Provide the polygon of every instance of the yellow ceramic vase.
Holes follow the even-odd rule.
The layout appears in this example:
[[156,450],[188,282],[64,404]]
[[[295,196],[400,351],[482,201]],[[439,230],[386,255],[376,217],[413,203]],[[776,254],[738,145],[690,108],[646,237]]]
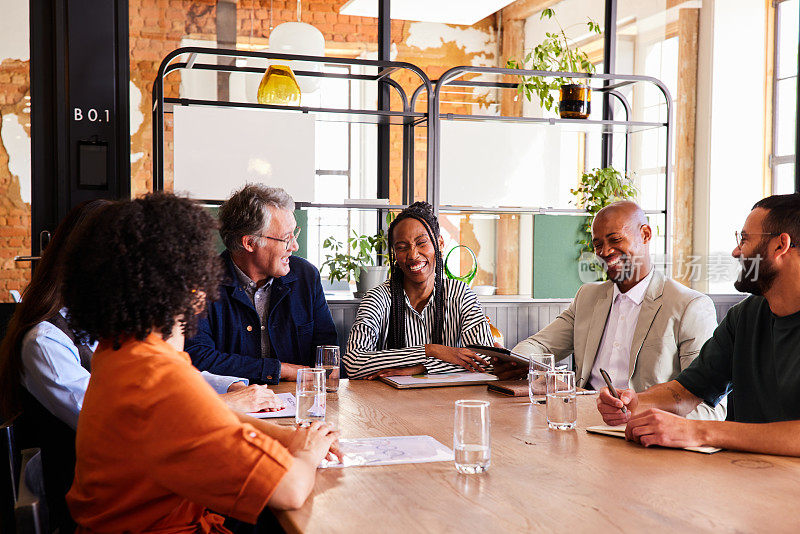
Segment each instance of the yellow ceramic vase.
[[258,89],[257,98],[258,103],[262,104],[299,106],[301,101],[301,92],[298,84],[290,67],[283,65],[272,65],[267,70],[261,81]]

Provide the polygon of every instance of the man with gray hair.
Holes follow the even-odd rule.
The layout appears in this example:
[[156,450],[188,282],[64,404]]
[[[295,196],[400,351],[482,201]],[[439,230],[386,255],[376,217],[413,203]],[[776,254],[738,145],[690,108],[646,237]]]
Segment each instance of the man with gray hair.
[[314,365],[316,345],[337,345],[337,334],[322,288],[318,269],[304,259],[292,255],[298,248],[297,238],[301,229],[296,226],[293,198],[282,189],[256,184],[249,184],[233,194],[219,210],[220,234],[227,250],[221,256],[226,272],[217,301],[207,303],[205,316],[200,321],[197,334],[184,344],[196,368],[218,374],[228,374],[247,378],[256,383],[277,384],[280,379],[296,380],[298,368]]

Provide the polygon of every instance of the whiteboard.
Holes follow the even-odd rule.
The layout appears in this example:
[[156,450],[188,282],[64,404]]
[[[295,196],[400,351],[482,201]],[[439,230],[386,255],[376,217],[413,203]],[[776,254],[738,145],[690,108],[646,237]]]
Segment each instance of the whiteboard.
[[315,168],[315,119],[313,115],[301,113],[255,109],[239,109],[175,105],[174,110],[174,191],[197,199],[212,200],[226,200],[233,192],[247,183],[259,183],[284,189],[297,201],[313,202],[314,198]]
[[578,133],[532,124],[497,121],[445,121],[441,123],[440,151],[440,196],[442,204],[487,207],[505,206],[550,207],[574,208],[569,189],[576,186],[582,163],[576,150]]

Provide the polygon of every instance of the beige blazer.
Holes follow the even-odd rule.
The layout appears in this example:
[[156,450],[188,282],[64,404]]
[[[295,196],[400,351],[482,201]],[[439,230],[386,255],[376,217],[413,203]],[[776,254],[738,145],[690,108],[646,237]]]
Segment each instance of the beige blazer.
[[[642,391],[654,385],[672,380],[696,358],[702,346],[717,326],[715,308],[710,298],[654,271],[642,303],[630,350],[630,386],[636,391]],[[574,353],[577,387],[585,386],[589,380],[612,304],[613,281],[587,283],[580,287],[571,305],[550,324],[514,347],[514,351],[526,355],[545,353],[553,353],[557,362]],[[727,406],[723,401],[715,409],[703,403],[691,414],[690,418],[724,420]],[[598,389],[604,384],[591,384]]]

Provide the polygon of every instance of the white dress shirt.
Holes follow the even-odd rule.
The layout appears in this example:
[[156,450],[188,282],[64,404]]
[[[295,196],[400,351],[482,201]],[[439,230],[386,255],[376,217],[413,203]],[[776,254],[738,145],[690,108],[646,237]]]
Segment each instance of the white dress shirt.
[[[47,410],[74,429],[77,427],[78,417],[91,373],[82,367],[78,349],[71,339],[61,329],[49,322],[43,321],[31,328],[24,337],[21,346],[21,356],[23,367],[22,384]],[[94,351],[97,343],[89,346]],[[65,316],[65,309],[60,312]]]
[[615,388],[626,389],[630,387],[629,380],[631,375],[630,368],[630,351],[634,333],[645,294],[653,275],[652,269],[647,276],[632,288],[625,293],[621,293],[616,283],[613,288],[612,304],[590,378],[592,387],[599,389],[605,386],[605,382],[598,369],[603,368],[608,372]]

